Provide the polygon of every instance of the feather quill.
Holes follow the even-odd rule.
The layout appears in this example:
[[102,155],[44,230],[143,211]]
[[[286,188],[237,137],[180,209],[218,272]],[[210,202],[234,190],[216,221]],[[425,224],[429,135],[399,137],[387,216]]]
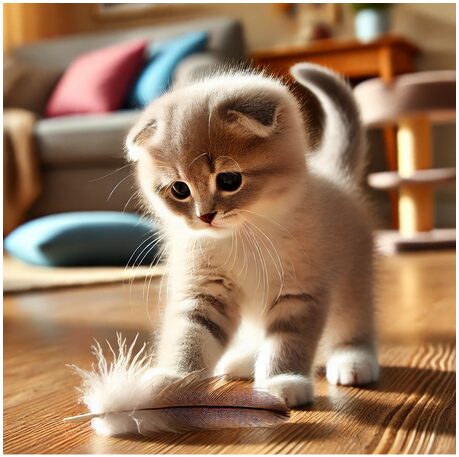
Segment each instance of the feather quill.
[[91,420],[91,426],[101,435],[115,435],[133,433],[147,435],[157,432],[169,432],[180,433],[193,430],[214,430],[247,427],[267,427],[277,425],[289,419],[289,410],[281,400],[265,391],[252,388],[249,384],[240,380],[227,380],[223,377],[202,378],[202,373],[193,373],[170,384],[161,390],[155,392],[146,374],[152,367],[152,357],[145,344],[134,356],[133,352],[137,339],[128,347],[125,338],[118,334],[118,353],[107,343],[113,357],[111,361],[107,360],[99,343],[91,348],[97,359],[97,365],[88,371],[72,366],[82,378],[83,382],[80,391],[82,395],[81,400],[89,409],[89,413],[63,419],[67,422]]

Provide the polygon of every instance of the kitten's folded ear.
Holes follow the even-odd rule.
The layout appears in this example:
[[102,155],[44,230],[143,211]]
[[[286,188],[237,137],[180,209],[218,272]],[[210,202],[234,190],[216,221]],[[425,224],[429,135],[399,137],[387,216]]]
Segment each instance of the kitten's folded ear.
[[153,137],[157,130],[157,123],[156,119],[148,119],[150,120],[141,119],[138,123],[133,126],[129,132],[126,139],[126,146],[128,158],[132,161],[137,161],[143,151],[144,151],[149,139]]
[[244,135],[257,136],[263,138],[267,138],[276,132],[278,125],[280,106],[280,101],[270,94],[257,94],[251,95],[243,94],[245,95],[226,102],[225,102],[221,108],[224,119],[231,125],[237,133]]

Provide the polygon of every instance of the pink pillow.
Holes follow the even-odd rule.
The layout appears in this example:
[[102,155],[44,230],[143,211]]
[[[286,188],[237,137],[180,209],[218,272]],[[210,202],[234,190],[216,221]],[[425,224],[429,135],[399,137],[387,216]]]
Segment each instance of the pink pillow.
[[48,102],[45,113],[46,117],[52,117],[79,114],[94,113],[103,113],[113,111],[120,108],[134,79],[141,70],[145,57],[146,40],[138,40],[128,43],[124,43],[83,54],[71,63],[58,83]]

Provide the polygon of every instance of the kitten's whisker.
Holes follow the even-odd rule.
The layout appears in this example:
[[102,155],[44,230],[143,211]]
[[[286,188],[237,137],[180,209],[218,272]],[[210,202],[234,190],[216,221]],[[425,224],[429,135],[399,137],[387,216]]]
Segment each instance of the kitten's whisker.
[[240,227],[238,227],[235,229],[239,235],[240,232],[241,236],[241,245],[243,257],[243,261],[241,264],[241,268],[239,271],[238,276],[241,276],[243,270],[245,265],[245,250],[243,233],[244,232],[240,231]]
[[[241,225],[241,229],[243,230],[247,241],[249,253],[251,253],[255,263],[255,267],[257,266],[255,258],[253,243],[251,239],[250,238],[247,228],[243,225]],[[258,268],[257,270],[257,283],[258,281]]]
[[[146,251],[142,258],[141,259],[138,263],[136,267],[134,267],[134,273],[136,272],[138,271],[146,257],[148,256],[158,243],[160,243],[162,239],[163,239],[165,235],[162,235],[151,242],[142,252]],[[130,285],[131,289],[135,279],[135,274],[133,274]],[[137,257],[138,260],[142,253]],[[143,292],[143,297],[144,295],[144,290]]]
[[279,292],[278,297],[281,295],[285,278],[285,271],[283,267],[281,258],[275,246],[269,237],[265,233],[262,229],[255,224],[243,218],[246,222],[252,226],[257,230],[268,240],[272,247],[276,255],[279,262],[278,266],[276,262],[270,251],[267,247],[265,243],[261,240],[272,260],[280,279],[280,288]]
[[[150,252],[152,248],[156,246],[165,236],[164,234],[160,234],[160,235],[153,239],[148,245],[143,248],[134,261],[132,265],[135,269],[139,268],[144,260]],[[141,257],[143,253],[145,253],[142,258]],[[144,252],[147,251],[146,253]]]
[[[245,249],[244,257],[245,263],[245,272],[244,281],[247,277],[249,264],[249,259]],[[245,240],[246,238],[245,230],[243,232],[244,236]],[[245,241],[244,243],[244,249],[245,247]]]
[[252,232],[258,248],[260,255],[263,268],[263,312],[266,308],[268,299],[268,291],[269,277],[267,265],[265,257],[263,254],[263,246],[266,249],[265,245],[263,244],[261,239],[257,236],[256,232],[252,228],[251,232]]
[[127,207],[133,198],[139,194],[137,192],[133,192],[135,193],[132,193],[130,197],[124,206],[123,211],[122,209],[123,214],[125,212]]
[[[142,242],[139,245],[134,251],[131,255],[124,269],[123,274],[123,286],[125,285],[126,277],[128,268],[134,266],[138,257],[134,260],[134,264],[132,266],[130,265],[129,264],[131,260],[139,249],[142,248],[140,247],[146,243],[147,243],[146,247],[148,247],[154,240],[150,242],[148,241],[155,237],[159,233],[154,233],[149,236]],[[132,305],[132,287],[135,277],[135,270],[134,273],[131,278],[128,279],[129,288],[129,292],[130,308]],[[139,257],[141,254],[140,252]]]
[[[153,325],[153,321],[151,317],[151,315],[149,309],[148,295],[148,291],[147,289],[146,301],[145,298],[145,288],[146,282],[148,278],[148,274],[145,278],[144,283],[142,290],[142,298],[146,305],[146,310],[148,319],[151,325]],[[149,266],[150,269],[153,264],[154,260],[153,259]],[[152,276],[150,273],[150,282],[152,277]]]
[[202,153],[193,159],[189,165],[188,165],[187,169],[189,170],[195,161],[196,161],[201,157],[207,155],[207,152],[204,152]]
[[[163,236],[157,239],[152,243],[149,246],[147,251],[143,257],[139,262],[136,268],[135,267],[136,272],[141,266],[144,260],[152,251],[155,247],[164,237],[164,234]],[[145,290],[144,290],[146,282],[148,276],[145,277],[143,292],[142,290],[143,299],[145,299],[145,293],[144,295]],[[153,262],[154,262],[155,258],[154,258],[150,264],[150,268]],[[133,283],[132,281],[131,285],[131,287]]]
[[[192,267],[192,274],[195,278],[196,274],[196,256],[194,255],[191,255],[190,257],[192,261],[191,263]],[[197,240],[198,239],[194,238],[192,240],[192,246],[191,250],[192,254],[194,254],[197,244]]]
[[[149,319],[152,325],[153,325],[153,323],[150,317],[149,308],[149,299],[150,287],[152,282],[153,276],[153,274],[150,274],[149,282],[148,282],[146,298],[147,306],[147,313],[149,317]],[[155,257],[149,267],[150,270],[153,265],[154,262],[156,266],[157,265],[160,264],[166,248],[167,247],[163,246],[160,251],[158,255],[156,256]],[[158,315],[159,317],[159,312]]]
[[219,155],[215,160],[215,164],[218,160],[226,158],[231,160],[237,165],[238,169],[239,172],[243,171],[242,170],[238,162],[233,158],[229,156],[225,155]]
[[224,263],[220,266],[222,267],[226,266],[229,261],[229,260],[232,256],[233,251],[234,237],[234,233],[235,232],[231,231],[231,248],[228,257]]
[[212,147],[211,129],[211,122],[213,109],[210,106],[209,110],[208,123],[208,138],[210,147]]
[[108,202],[113,194],[120,185],[129,178],[133,177],[132,176],[132,174],[128,174],[128,176],[127,176],[118,182],[118,183],[113,189],[110,193],[106,201]]
[[[253,211],[245,210],[241,209],[240,211],[243,211],[263,218],[269,222],[274,224],[283,229],[298,245],[302,252],[306,255],[307,255],[302,245],[294,235],[286,228],[281,224],[274,220],[264,215],[257,213]],[[292,261],[290,256],[288,254],[288,259],[292,269],[295,276],[296,277],[297,276],[295,267],[293,262]]]
[[[145,299],[146,297],[147,305],[148,308],[148,290],[147,288],[147,293],[145,297],[145,288],[148,280],[150,282],[152,277],[154,277],[150,274],[147,274],[145,277],[142,292],[142,297],[145,302]],[[148,266],[148,270],[150,270],[153,265],[156,261],[158,257],[158,254],[156,254],[151,261]],[[161,253],[162,249],[162,247],[160,250]]]
[[145,243],[155,235],[154,233],[153,235],[151,235],[139,245],[130,257],[123,271],[123,290],[128,284],[129,286],[129,308],[132,309],[132,285],[133,281],[131,282],[132,278],[128,278],[127,275],[130,260],[131,260],[137,250]]
[[260,284],[261,270],[259,270],[258,265],[257,258],[255,257],[256,251],[255,245],[250,232],[248,226],[244,226],[245,231],[246,229],[247,239],[251,247],[250,251],[251,251],[255,264],[255,266],[257,274],[257,284],[256,286],[258,290],[260,286]]
[[[164,280],[167,276],[166,291],[166,303],[168,299],[168,293],[169,277],[168,272],[169,270],[170,258],[168,257],[165,258],[167,259],[166,264],[165,273],[163,273],[161,280],[159,289],[158,294],[158,301],[157,305],[158,311],[158,316],[162,315],[161,314],[160,310],[160,306],[162,298],[162,289]],[[166,252],[168,246],[167,242],[164,247],[164,252]]]
[[145,240],[141,242],[137,248],[133,252],[128,260],[124,270],[124,274],[125,273],[127,272],[127,268],[130,266],[129,264],[132,259],[136,253],[141,247],[143,245],[156,235],[156,233],[152,233],[154,234],[149,235]]
[[268,273],[266,264],[260,244],[255,232],[248,225],[247,227],[251,234],[256,250],[258,257],[259,255],[261,268],[260,273],[262,281],[262,288],[263,294],[262,296],[263,310],[265,310],[267,303],[267,295],[268,277]]
[[285,230],[288,235],[297,242],[303,252],[304,250],[301,244],[293,234],[285,227],[284,226],[273,219],[259,213],[243,209],[239,210],[242,211],[261,217],[270,222],[275,224],[284,230]]
[[[298,244],[301,250],[305,253],[305,252],[301,244],[294,236],[294,235],[283,226],[272,219],[260,214],[256,213],[252,211],[244,210],[240,210],[243,211],[248,212],[257,216],[263,217],[264,218],[269,222],[273,223],[277,225],[281,228],[285,230],[290,237]],[[296,278],[296,270],[293,262],[292,261],[290,256],[286,252],[287,258],[289,262],[295,276]]]
[[103,176],[93,179],[87,181],[91,183],[99,181],[117,173],[118,172],[128,167],[130,167],[133,165],[130,163],[127,164]]
[[248,262],[246,250],[245,245],[246,234],[245,233],[244,227],[242,225],[238,227],[241,231],[241,235],[242,235],[241,239],[243,243],[244,263],[244,264],[240,272],[241,275],[244,270],[245,267],[245,272],[244,281],[247,277],[248,269]]
[[230,271],[233,271],[233,269],[235,266],[238,255],[238,232],[233,230],[232,229],[232,234],[234,231],[235,239],[235,244],[236,242],[234,258],[232,264],[230,268]]

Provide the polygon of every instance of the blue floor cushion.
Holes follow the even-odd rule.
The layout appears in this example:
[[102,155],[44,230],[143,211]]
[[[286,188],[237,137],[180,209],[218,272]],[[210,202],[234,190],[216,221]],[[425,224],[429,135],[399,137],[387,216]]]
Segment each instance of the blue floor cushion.
[[26,223],[14,230],[4,241],[4,247],[9,254],[27,263],[45,266],[118,266],[145,264],[155,263],[158,259],[161,246],[154,243],[159,235],[158,230],[154,223],[137,215],[118,212],[71,212],[51,215],[39,218]]

